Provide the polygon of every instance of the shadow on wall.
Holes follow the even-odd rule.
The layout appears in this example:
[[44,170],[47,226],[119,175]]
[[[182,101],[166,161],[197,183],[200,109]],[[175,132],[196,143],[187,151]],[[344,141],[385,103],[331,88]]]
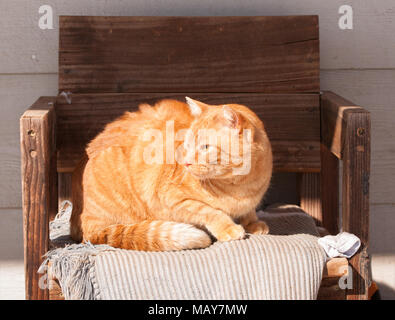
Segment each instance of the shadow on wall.
[[377,286],[378,284],[379,291],[379,295],[381,300],[395,300],[395,290],[387,285],[381,282],[376,282]]
[[297,173],[279,172],[273,173],[273,174],[269,188],[266,193],[263,200],[263,205],[278,203],[294,204],[298,204],[299,200],[298,200],[297,177]]

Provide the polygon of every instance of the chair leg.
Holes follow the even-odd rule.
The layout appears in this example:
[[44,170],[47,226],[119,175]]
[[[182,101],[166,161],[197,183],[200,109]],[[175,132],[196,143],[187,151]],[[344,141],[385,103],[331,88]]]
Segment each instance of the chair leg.
[[56,185],[56,162],[54,132],[55,121],[53,98],[40,98],[31,108],[24,113],[20,120],[21,140],[22,173],[23,212],[24,218],[24,246],[26,298],[30,300],[49,299],[47,284],[45,277],[37,273],[39,267],[42,262],[44,254],[48,251],[49,233],[49,217],[55,215],[57,194]]
[[369,296],[368,297],[368,293],[370,282],[370,277],[369,268],[370,260],[365,247],[350,259],[349,263],[352,268],[352,289],[347,289],[346,296],[347,300],[367,300]]

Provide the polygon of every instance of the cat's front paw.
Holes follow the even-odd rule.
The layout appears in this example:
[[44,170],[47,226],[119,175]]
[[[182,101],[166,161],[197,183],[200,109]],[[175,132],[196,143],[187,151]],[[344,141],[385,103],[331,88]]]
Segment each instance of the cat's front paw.
[[215,235],[218,241],[224,242],[227,241],[243,239],[245,236],[245,232],[244,228],[240,225],[235,224],[227,227],[223,229]]
[[254,221],[256,222],[252,222],[246,226],[246,232],[249,233],[259,235],[264,235],[269,233],[269,228],[267,224],[265,222],[261,221]]

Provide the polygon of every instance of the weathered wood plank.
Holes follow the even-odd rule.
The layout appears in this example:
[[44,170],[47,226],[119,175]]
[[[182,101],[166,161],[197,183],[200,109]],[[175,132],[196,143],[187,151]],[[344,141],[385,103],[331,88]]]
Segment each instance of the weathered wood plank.
[[318,16],[237,17],[108,17],[60,16],[59,53],[59,90],[76,93],[133,92],[241,92],[281,93],[319,92],[319,63]]
[[278,203],[292,204],[299,205],[298,180],[299,173],[283,172],[274,172],[270,184],[270,186],[265,195],[263,201],[263,205]]
[[245,104],[254,110],[263,120],[273,147],[275,171],[292,171],[296,172],[311,171],[319,172],[320,168],[319,100],[319,96],[315,94],[306,94],[302,95],[294,94],[283,95],[259,94],[154,94],[139,93],[137,94],[76,94],[71,96],[72,103],[68,104],[64,97],[59,97],[57,105],[58,127],[58,171],[63,172],[70,172],[81,158],[85,145],[99,133],[107,123],[113,120],[125,112],[135,110],[140,103],[148,103],[152,104],[163,98],[172,98],[184,101],[186,95],[213,104],[236,103]]
[[360,238],[363,245],[367,245],[368,241],[369,205],[369,189],[370,167],[370,113],[360,108],[346,114],[345,121],[345,139],[343,157],[343,173],[342,180],[343,186],[342,191],[343,203],[343,220],[342,218],[343,229],[355,234]]
[[337,157],[329,151],[327,147],[321,144],[321,171],[320,175],[321,183],[321,194],[322,216],[322,226],[331,234],[337,234],[339,231],[339,161]]
[[340,288],[339,283],[341,277],[348,275],[348,260],[345,258],[332,258],[327,261],[324,268],[322,279],[317,298],[317,300],[346,300],[346,289]]
[[321,130],[322,142],[334,155],[343,160],[342,189],[342,229],[358,236],[361,241],[361,250],[350,261],[353,271],[353,288],[347,291],[347,299],[367,299],[369,276],[368,270],[369,262],[367,252],[369,228],[369,191],[371,139],[370,132],[370,116],[369,112],[330,92],[324,92],[321,97]]
[[323,278],[331,278],[335,277],[339,278],[340,277],[348,274],[348,260],[345,258],[331,258],[326,262],[323,273]]
[[364,110],[360,107],[338,95],[332,92],[326,91],[321,96],[321,129],[322,143],[334,154],[340,159],[343,159],[343,154],[346,143],[346,121],[348,114],[356,112],[363,112]]
[[353,268],[353,289],[347,292],[347,299],[367,299],[369,275],[369,261],[367,252],[369,228],[369,189],[370,167],[370,114],[366,111],[362,109],[356,109],[351,112],[345,114],[345,142],[343,152],[343,174],[342,181],[343,185],[342,192],[342,222],[343,230],[357,235],[361,241],[361,248],[358,254],[353,257],[350,262]]
[[324,278],[321,282],[317,298],[317,300],[345,300],[346,298],[346,290],[339,287],[339,278],[335,277],[331,278]]
[[59,173],[58,176],[58,198],[59,208],[63,201],[67,200],[71,201],[71,195],[72,177],[72,173]]
[[54,180],[50,175],[56,173],[56,165],[54,155],[56,150],[55,143],[55,127],[54,98],[48,97],[42,97],[27,110],[20,119],[21,133],[22,179],[23,208],[24,220],[24,251],[26,286],[26,299],[48,299],[48,290],[44,288],[40,284],[40,275],[36,272],[42,261],[42,256],[47,252],[48,248],[49,231],[48,229],[49,217],[56,215],[56,205],[57,197],[54,197],[52,184]]
[[299,188],[300,200],[300,204],[301,208],[311,216],[312,216],[317,225],[318,226],[322,226],[323,218],[322,214],[321,193],[321,180],[320,173],[302,173],[300,176]]
[[321,71],[321,87],[323,91],[328,90],[353,102],[353,105],[360,106],[371,112],[372,126],[372,155],[374,159],[380,160],[384,158],[393,159],[393,142],[395,139],[395,130],[393,130],[393,115],[394,111],[393,104],[395,97],[394,82],[395,84],[395,70],[367,70],[363,71],[357,70],[344,70],[328,71]]

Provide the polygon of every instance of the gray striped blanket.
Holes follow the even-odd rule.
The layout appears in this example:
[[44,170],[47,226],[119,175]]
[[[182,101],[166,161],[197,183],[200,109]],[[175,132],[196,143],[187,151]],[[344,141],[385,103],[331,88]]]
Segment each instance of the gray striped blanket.
[[313,219],[296,206],[286,207],[271,207],[264,212],[260,212],[259,216],[269,224],[272,234],[264,236],[249,235],[247,239],[222,243],[217,242],[205,249],[170,252],[147,252],[116,249],[105,245],[73,244],[49,251],[44,265],[50,262],[50,273],[58,279],[66,299],[189,299],[197,300],[204,299],[316,299],[326,258],[325,253],[317,241],[318,234]]

